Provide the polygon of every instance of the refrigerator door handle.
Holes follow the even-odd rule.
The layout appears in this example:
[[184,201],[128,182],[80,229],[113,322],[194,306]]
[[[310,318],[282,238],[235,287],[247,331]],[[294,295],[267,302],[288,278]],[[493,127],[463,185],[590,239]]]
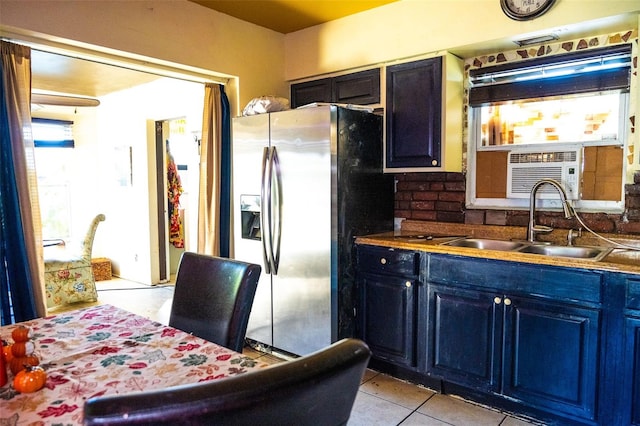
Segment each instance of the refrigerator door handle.
[[270,148],[265,146],[263,150],[262,171],[261,176],[262,180],[261,185],[261,224],[263,257],[265,273],[270,275],[272,262],[269,254],[272,252],[271,243],[271,214],[270,197],[271,186],[270,167]]
[[270,205],[276,209],[274,221],[274,227],[271,236],[272,237],[271,244],[272,250],[271,254],[273,275],[277,275],[279,266],[282,225],[282,179],[279,158],[276,147],[273,147],[271,159],[273,163],[272,169],[272,173],[275,172],[275,180],[271,181],[275,183],[275,190],[271,192],[271,197],[275,197],[275,202]]

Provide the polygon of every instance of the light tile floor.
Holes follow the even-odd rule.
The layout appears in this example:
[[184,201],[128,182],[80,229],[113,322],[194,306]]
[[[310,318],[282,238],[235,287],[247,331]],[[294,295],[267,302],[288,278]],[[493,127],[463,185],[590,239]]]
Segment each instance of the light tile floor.
[[[372,370],[367,369],[347,426],[390,426],[394,425],[465,426],[485,425],[490,426],[529,426],[533,424],[541,424],[529,419],[519,418],[492,408],[478,405],[454,396],[439,394],[424,387],[415,385]],[[109,281],[98,281],[99,303],[114,305],[165,324],[168,322],[173,292],[173,284],[151,286],[115,278]],[[247,355],[272,364],[285,361],[271,354],[260,352],[248,347],[243,351]],[[75,309],[93,304],[75,304],[66,309]]]

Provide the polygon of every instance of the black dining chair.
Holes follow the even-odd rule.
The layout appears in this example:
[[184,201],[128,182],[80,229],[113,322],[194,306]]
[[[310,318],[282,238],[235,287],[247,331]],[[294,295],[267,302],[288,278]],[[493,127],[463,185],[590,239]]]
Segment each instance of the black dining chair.
[[320,425],[324,426],[345,425],[349,418],[370,354],[369,346],[357,339],[343,339],[319,351],[290,361],[286,361],[266,368],[217,380],[173,387],[160,390],[123,395],[92,398],[84,404],[84,425],[101,425],[249,425],[253,426]]
[[173,299],[169,321],[169,325],[238,352],[242,352],[245,340],[247,326],[261,270],[261,266],[230,259],[188,252],[184,252],[181,257],[177,273]]

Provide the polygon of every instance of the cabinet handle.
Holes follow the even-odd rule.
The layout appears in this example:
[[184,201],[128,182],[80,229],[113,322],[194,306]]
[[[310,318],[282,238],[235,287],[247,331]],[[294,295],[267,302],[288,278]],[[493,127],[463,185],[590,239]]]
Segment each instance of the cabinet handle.
[[381,258],[380,261],[381,264],[385,265],[387,262],[388,261],[384,258]]
[[502,300],[501,298],[496,296],[494,299],[494,303],[497,304],[501,304]]
[[511,305],[512,301],[508,298],[505,298],[504,300],[504,304],[507,306]]
[[406,281],[405,285],[408,289],[409,288],[412,286],[412,282],[410,281]]

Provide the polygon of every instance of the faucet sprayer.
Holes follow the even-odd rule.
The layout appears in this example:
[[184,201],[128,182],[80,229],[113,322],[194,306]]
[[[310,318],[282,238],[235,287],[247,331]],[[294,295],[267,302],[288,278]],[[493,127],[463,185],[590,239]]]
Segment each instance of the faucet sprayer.
[[539,233],[547,233],[552,232],[553,228],[546,226],[535,224],[536,196],[538,189],[546,184],[553,186],[559,193],[564,213],[566,219],[570,219],[574,217],[574,210],[568,199],[564,190],[559,182],[553,179],[545,178],[539,180],[532,186],[530,194],[530,201],[529,218],[527,234],[527,239],[530,243],[535,241],[535,235]]

